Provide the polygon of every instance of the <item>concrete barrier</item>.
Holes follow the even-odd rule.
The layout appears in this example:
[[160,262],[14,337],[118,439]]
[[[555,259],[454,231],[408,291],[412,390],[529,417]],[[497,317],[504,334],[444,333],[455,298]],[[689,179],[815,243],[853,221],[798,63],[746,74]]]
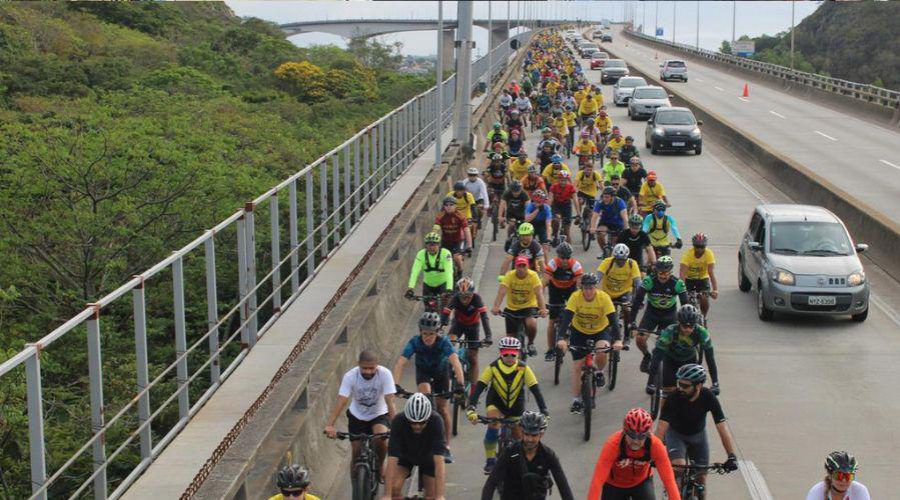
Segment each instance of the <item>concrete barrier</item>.
[[[446,151],[442,166],[429,174],[373,246],[365,261],[359,264],[325,311],[309,311],[320,316],[312,326],[317,332],[260,406],[254,418],[249,421],[203,483],[195,498],[227,499],[266,498],[277,491],[272,478],[279,467],[285,463],[298,462],[310,467],[314,478],[313,492],[328,493],[336,483],[346,480],[349,455],[349,443],[329,440],[321,432],[335,401],[342,374],[355,365],[358,353],[365,348],[378,354],[381,364],[390,367],[409,334],[404,328],[413,313],[419,311],[420,306],[403,298],[410,265],[421,244],[421,236],[430,229],[450,179],[462,178],[469,159],[458,144],[452,142]],[[500,89],[520,71],[524,50],[520,51],[493,86],[492,93],[473,113],[473,129],[491,118]]]
[[[848,228],[855,242],[863,242],[870,245],[866,255],[895,279],[900,279],[900,269],[896,269],[897,251],[900,246],[900,224],[881,214],[865,203],[803,165],[781,154],[778,150],[751,134],[738,128],[702,104],[682,96],[677,87],[661,81],[656,74],[650,75],[630,66],[632,75],[638,75],[655,85],[663,86],[668,93],[674,96],[671,100],[674,106],[684,106],[692,109],[697,119],[704,122],[702,128],[705,138],[712,137],[715,141],[736,152],[736,156],[744,158],[753,169],[772,182],[783,192],[796,202],[826,207],[840,217]],[[606,49],[614,57],[615,50]]]

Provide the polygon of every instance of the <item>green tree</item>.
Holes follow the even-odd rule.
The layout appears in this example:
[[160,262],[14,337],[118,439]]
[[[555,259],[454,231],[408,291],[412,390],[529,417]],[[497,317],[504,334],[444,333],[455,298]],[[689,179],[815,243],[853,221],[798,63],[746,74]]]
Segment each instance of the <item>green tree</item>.
[[732,49],[731,44],[729,41],[723,40],[720,46],[719,51],[720,53],[728,55],[732,55]]

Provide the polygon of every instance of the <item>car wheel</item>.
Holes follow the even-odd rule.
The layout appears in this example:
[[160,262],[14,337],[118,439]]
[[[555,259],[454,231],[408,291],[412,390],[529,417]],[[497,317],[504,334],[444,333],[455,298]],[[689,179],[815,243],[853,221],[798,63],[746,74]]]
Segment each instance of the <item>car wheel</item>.
[[856,314],[852,315],[852,320],[859,323],[863,322],[867,319],[869,307],[868,309],[868,305],[867,307],[863,312]]
[[627,110],[627,115],[628,117],[632,117],[632,115],[630,107],[630,105]]
[[658,154],[658,150],[657,146],[655,142],[651,141],[651,147],[650,145],[651,154],[654,155]]
[[685,78],[683,80],[686,84],[688,80],[689,79]]
[[651,144],[650,142],[645,140],[645,148],[649,149],[650,147],[651,149]]
[[741,258],[739,257],[737,269],[738,275],[739,290],[743,292],[747,292],[751,290],[752,284],[746,276],[743,271]]
[[699,145],[695,147],[695,154],[697,155],[701,155],[702,151],[702,147],[703,146]]
[[757,310],[759,319],[767,322],[772,320],[774,316],[774,311],[770,309],[766,306],[765,301],[764,293],[762,288],[761,283],[758,284],[757,303]]

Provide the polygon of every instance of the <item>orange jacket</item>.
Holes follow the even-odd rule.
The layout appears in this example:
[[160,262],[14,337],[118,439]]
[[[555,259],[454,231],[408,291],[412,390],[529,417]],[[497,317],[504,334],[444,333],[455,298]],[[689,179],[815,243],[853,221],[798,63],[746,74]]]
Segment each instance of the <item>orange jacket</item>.
[[[587,496],[588,500],[595,500],[600,498],[604,484],[608,483],[619,488],[630,488],[638,485],[653,475],[650,465],[651,459],[658,470],[668,496],[669,500],[680,500],[680,495],[666,448],[662,441],[654,435],[650,435],[650,460],[643,460],[645,452],[644,448],[634,451],[621,443],[623,438],[623,430],[612,434],[605,443],[596,463],[593,476]],[[624,448],[625,458],[619,459],[620,451]]]

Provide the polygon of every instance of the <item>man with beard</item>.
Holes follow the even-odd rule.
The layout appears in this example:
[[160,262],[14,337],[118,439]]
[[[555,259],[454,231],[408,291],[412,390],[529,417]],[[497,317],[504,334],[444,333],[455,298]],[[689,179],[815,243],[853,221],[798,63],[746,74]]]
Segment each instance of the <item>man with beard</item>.
[[[337,401],[324,430],[325,434],[332,439],[336,438],[337,432],[334,425],[338,417],[350,400],[350,406],[347,411],[348,425],[348,432],[353,433],[375,434],[389,432],[390,421],[394,418],[393,402],[395,391],[395,382],[390,370],[377,364],[377,357],[370,351],[365,350],[359,353],[358,365],[347,372],[342,380]],[[379,465],[383,464],[387,450],[387,443],[382,438],[374,441]],[[353,460],[358,455],[361,441],[351,441]],[[385,469],[380,467],[381,472]]]

